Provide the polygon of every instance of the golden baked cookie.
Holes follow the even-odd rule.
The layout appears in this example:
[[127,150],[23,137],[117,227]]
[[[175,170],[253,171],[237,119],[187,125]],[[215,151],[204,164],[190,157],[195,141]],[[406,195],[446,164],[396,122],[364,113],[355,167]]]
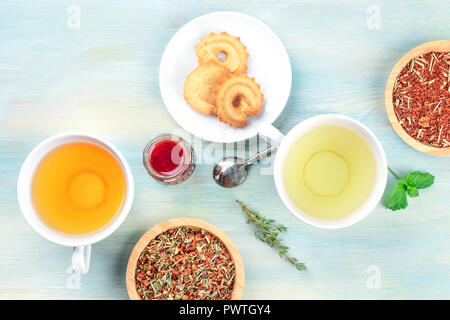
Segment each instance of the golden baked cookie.
[[198,112],[207,115],[214,115],[213,94],[218,82],[225,78],[230,72],[225,66],[214,62],[209,62],[200,65],[191,72],[187,77],[184,84],[184,98],[191,107]]
[[[209,61],[214,61],[227,67],[231,72],[242,73],[246,72],[248,67],[248,54],[245,47],[240,40],[240,38],[232,36],[225,32],[218,33],[220,34],[212,33],[203,37],[200,42],[196,47],[196,56],[197,54],[199,65]],[[224,61],[219,58],[220,52],[224,54]]]
[[247,122],[247,116],[255,116],[259,113],[263,106],[263,95],[260,89],[260,85],[256,83],[254,78],[251,78],[245,74],[230,74],[218,84],[214,94],[214,101],[215,111],[218,117],[221,121],[238,128],[245,126]]

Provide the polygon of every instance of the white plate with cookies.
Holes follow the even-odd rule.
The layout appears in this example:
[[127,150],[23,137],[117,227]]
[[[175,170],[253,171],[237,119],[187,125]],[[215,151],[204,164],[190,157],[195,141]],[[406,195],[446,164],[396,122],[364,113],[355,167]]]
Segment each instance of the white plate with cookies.
[[182,128],[202,139],[220,143],[238,142],[252,137],[267,130],[284,109],[291,91],[292,73],[289,57],[283,44],[274,32],[262,22],[250,16],[236,12],[214,12],[196,18],[179,29],[169,42],[163,54],[160,67],[159,81],[162,98],[169,112]]

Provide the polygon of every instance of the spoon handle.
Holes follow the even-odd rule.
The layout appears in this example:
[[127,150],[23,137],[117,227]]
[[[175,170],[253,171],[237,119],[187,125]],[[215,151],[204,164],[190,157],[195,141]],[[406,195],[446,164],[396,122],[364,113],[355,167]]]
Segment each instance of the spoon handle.
[[268,156],[274,151],[276,150],[276,146],[272,146],[256,154],[245,161],[246,166],[247,165],[250,165],[257,161],[263,160],[264,159]]

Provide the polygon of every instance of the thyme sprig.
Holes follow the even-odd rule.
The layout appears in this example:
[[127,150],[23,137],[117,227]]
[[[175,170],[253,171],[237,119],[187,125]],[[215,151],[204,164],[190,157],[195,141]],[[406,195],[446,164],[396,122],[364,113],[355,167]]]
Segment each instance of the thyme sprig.
[[252,225],[254,232],[255,237],[264,243],[268,244],[271,247],[275,247],[278,251],[281,258],[285,258],[296,267],[299,271],[307,270],[306,265],[295,258],[288,255],[289,246],[282,245],[281,241],[278,237],[279,233],[287,231],[287,227],[280,224],[276,224],[275,220],[266,218],[261,215],[256,211],[251,209],[245,204],[237,199],[236,201],[241,208],[243,212],[247,215],[247,222]]

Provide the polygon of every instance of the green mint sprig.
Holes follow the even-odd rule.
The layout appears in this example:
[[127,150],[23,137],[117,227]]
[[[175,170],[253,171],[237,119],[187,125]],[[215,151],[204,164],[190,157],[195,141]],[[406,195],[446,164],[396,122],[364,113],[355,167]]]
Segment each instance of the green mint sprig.
[[424,189],[430,187],[434,182],[434,176],[429,173],[422,173],[418,171],[409,172],[401,179],[392,169],[388,167],[388,170],[395,176],[398,181],[387,203],[386,207],[391,210],[396,211],[396,210],[405,209],[408,205],[407,194],[412,198],[419,197],[419,189]]

